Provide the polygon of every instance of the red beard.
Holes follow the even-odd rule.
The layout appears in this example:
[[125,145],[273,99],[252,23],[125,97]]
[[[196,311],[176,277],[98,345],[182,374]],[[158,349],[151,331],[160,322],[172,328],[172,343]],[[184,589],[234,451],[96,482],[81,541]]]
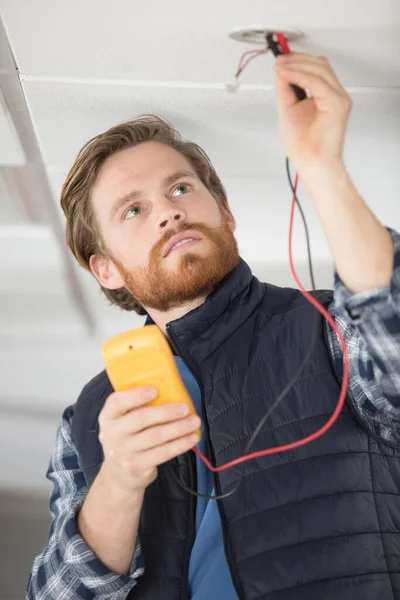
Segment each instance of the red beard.
[[[169,231],[164,237],[156,243],[149,255],[147,266],[128,271],[119,261],[112,257],[125,283],[125,286],[143,306],[164,312],[194,300],[199,297],[206,296],[213,291],[226,275],[237,266],[239,259],[238,244],[222,212],[223,222],[218,228],[211,228],[201,223],[183,224],[173,231]],[[194,230],[202,234],[203,238],[208,239],[211,249],[205,254],[195,252],[185,251],[178,259],[175,266],[171,268],[164,266],[162,254],[166,244],[173,236],[187,230]]]

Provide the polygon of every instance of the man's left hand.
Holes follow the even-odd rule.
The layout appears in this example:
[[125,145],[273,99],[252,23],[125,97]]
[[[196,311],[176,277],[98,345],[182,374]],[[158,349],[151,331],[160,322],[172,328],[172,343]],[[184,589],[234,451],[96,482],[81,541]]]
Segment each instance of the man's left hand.
[[[348,119],[352,106],[352,100],[341,84],[326,58],[292,52],[290,54],[277,57],[276,64],[276,92],[279,127],[285,153],[299,172],[300,178],[302,169],[316,165],[328,165],[342,163],[345,134]],[[291,87],[291,83],[311,92],[311,97],[299,101]]]

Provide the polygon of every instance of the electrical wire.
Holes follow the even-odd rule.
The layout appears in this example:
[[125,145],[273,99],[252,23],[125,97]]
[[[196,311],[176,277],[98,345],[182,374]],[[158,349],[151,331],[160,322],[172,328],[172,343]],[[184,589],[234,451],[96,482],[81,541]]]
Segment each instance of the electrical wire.
[[[252,50],[244,53],[240,59],[238,68],[235,74],[235,78],[237,79],[250,62],[255,58],[263,54],[267,53],[269,49],[268,46],[264,49],[260,50]],[[252,56],[246,60],[246,61],[243,65],[243,60],[245,56],[251,54]]]
[[289,182],[291,188],[299,211],[303,222],[305,232],[306,240],[308,261],[308,265],[311,283],[312,288],[315,292],[316,287],[311,256],[310,240],[307,223],[305,217],[303,210],[297,196],[296,191],[293,185],[290,172],[289,160],[286,157],[286,169]]
[[[241,457],[217,467],[213,466],[207,458],[196,448],[191,449],[212,472],[220,472],[236,465],[242,464],[241,472],[235,486],[230,491],[223,494],[213,496],[199,493],[183,484],[171,469],[171,474],[174,480],[187,492],[201,498],[217,500],[225,498],[235,493],[243,482],[245,469],[243,464],[251,459],[286,451],[300,447],[313,441],[322,436],[335,422],[339,416],[345,401],[348,383],[349,373],[348,357],[345,342],[333,319],[321,304],[308,292],[304,289],[298,278],[293,264],[292,247],[292,241],[294,214],[295,206],[297,205],[303,222],[306,238],[309,271],[313,292],[316,289],[311,256],[310,240],[305,216],[297,196],[298,175],[296,172],[295,183],[292,183],[289,166],[289,159],[286,157],[286,167],[288,179],[293,195],[289,224],[289,261],[292,275],[302,294],[316,309],[313,334],[308,350],[300,366],[278,397],[261,419],[245,447],[244,453]],[[343,370],[342,385],[338,401],[334,411],[326,424],[314,433],[300,440],[277,447],[251,453],[249,453],[258,435],[271,415],[278,407],[293,386],[298,377],[304,369],[312,353],[319,334],[319,322],[320,318],[318,313],[324,316],[338,337],[343,355]],[[288,51],[288,46],[283,34],[276,34],[285,50]],[[243,58],[248,52],[243,55],[239,65],[238,72]],[[265,52],[257,51],[257,55]]]

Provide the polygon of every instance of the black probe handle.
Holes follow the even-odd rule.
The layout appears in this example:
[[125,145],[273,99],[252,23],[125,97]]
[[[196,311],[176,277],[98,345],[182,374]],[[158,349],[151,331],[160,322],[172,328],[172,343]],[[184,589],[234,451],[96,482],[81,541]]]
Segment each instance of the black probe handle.
[[[272,34],[268,34],[266,37],[268,46],[275,56],[275,57],[283,54],[279,45],[275,41]],[[299,101],[306,99],[307,97],[305,90],[294,84],[290,84]]]
[[294,84],[290,84],[298,99],[300,101],[308,97],[306,93],[303,89],[298,86]]

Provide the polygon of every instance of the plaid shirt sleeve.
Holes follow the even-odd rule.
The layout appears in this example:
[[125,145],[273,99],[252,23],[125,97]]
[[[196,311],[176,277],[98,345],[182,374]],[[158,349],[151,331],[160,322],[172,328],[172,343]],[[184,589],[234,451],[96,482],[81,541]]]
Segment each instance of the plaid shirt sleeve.
[[35,558],[26,593],[26,600],[32,600],[107,599],[111,600],[124,599],[136,583],[136,578],[144,572],[139,539],[138,539],[129,574],[122,576],[112,572],[96,557],[79,534],[76,524],[75,517],[87,494],[88,488],[78,462],[77,453],[71,437],[71,419],[74,407],[70,406],[65,410],[57,433],[55,447],[46,476],[53,484],[50,500],[51,523],[48,537],[44,550]]
[[[400,234],[387,227],[392,237],[394,248],[394,266],[390,285],[386,287],[376,288],[354,294],[346,288],[336,272],[335,281],[334,298],[329,308],[329,312],[334,319],[345,340],[349,358],[349,380],[348,395],[356,412],[372,434],[392,444],[398,445],[400,441]],[[336,335],[327,323],[330,349],[339,375],[343,374],[343,355]]]

